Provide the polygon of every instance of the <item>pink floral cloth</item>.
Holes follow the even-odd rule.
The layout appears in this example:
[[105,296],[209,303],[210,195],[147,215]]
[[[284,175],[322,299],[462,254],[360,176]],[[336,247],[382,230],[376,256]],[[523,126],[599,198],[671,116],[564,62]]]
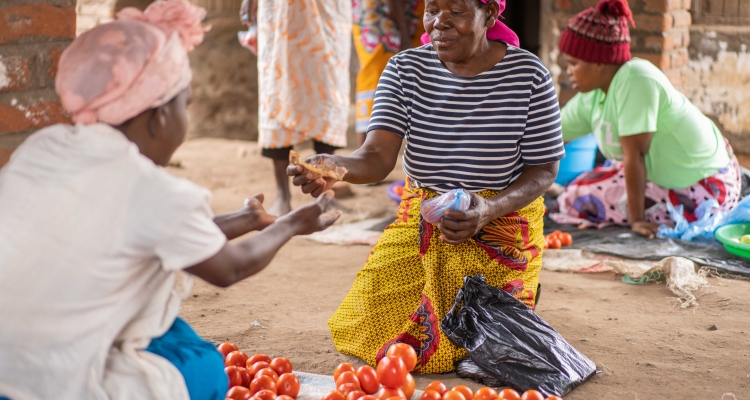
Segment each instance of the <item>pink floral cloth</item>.
[[187,53],[202,42],[205,30],[200,23],[206,14],[204,9],[193,5],[186,0],[161,0],[153,3],[143,12],[134,8],[123,9],[117,16],[117,21],[101,25],[79,36],[63,53],[60,60],[56,81],[56,88],[64,108],[71,113],[74,122],[85,124],[102,123],[118,125],[149,109],[165,104],[189,86],[192,76]]
[[[600,228],[612,225],[629,225],[628,212],[628,201],[626,191],[623,162],[609,161],[604,165],[577,177],[563,192],[557,199],[557,208],[550,213],[551,219],[558,223],[578,224],[582,227],[596,227]],[[741,196],[741,175],[739,162],[732,152],[731,147],[727,144],[731,159],[727,167],[685,189],[673,190],[664,188],[650,182],[646,184],[645,199],[645,221],[659,224],[672,222],[667,209],[668,202],[674,206],[683,205],[685,218],[690,222],[696,221],[695,211],[699,204],[710,199],[716,199],[722,210],[730,210],[736,206]]]

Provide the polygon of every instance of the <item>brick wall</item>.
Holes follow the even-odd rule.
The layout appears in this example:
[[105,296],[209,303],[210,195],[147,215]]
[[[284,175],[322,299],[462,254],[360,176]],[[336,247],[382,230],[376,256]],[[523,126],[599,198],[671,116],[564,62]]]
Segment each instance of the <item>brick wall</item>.
[[75,37],[76,23],[76,0],[1,0],[0,5],[0,165],[4,164],[11,150],[18,146],[27,136],[37,129],[56,123],[69,122],[69,118],[63,110],[54,89],[54,81],[58,61],[62,51]]
[[[633,56],[647,59],[663,70],[677,88],[681,89],[684,84],[688,61],[688,48],[690,41],[691,16],[690,11],[691,0],[630,0],[629,4],[633,12],[636,28],[631,28],[631,51]],[[599,0],[555,0],[553,5],[556,24],[555,34],[551,39],[556,45],[559,38],[559,33],[564,30],[569,19],[577,13],[589,7],[594,7]],[[564,71],[564,59],[556,53],[558,62],[562,68],[559,79],[560,89],[560,100],[564,103],[574,95],[575,91],[571,88]]]

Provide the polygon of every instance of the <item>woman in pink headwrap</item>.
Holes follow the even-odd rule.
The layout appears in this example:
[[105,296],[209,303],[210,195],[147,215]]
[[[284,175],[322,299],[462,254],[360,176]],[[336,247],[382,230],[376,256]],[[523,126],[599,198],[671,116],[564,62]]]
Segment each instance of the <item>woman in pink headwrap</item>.
[[[467,356],[466,350],[451,344],[438,325],[453,303],[465,276],[483,274],[489,284],[506,290],[529,307],[535,307],[544,244],[542,215],[545,211],[541,197],[556,176],[559,161],[564,155],[557,97],[550,74],[538,58],[519,48],[517,36],[497,19],[502,8],[496,0],[426,0],[423,22],[428,35],[422,48],[406,50],[391,58],[379,82],[365,145],[349,156],[318,155],[308,159],[310,163],[348,169],[344,181],[360,184],[382,181],[393,169],[404,141],[403,167],[408,179],[395,222],[385,230],[345,299],[329,322],[336,349],[375,365],[393,343],[402,342],[414,347],[419,357],[417,368],[421,373],[440,373],[454,370],[455,361]],[[467,211],[447,210],[436,225],[429,222],[419,213],[425,201],[459,188],[467,191],[472,203]],[[334,179],[320,177],[297,165],[287,170],[302,191],[317,197],[334,184]]]
[[[185,138],[191,75],[187,52],[203,40],[200,22],[205,12],[184,0],[154,2],[144,13],[132,8],[121,11],[116,22],[100,26],[78,37],[62,54],[56,85],[62,104],[72,115],[75,125],[54,125],[31,135],[0,172],[0,322],[0,399],[224,399],[228,385],[221,354],[177,316],[181,301],[191,288],[193,274],[217,286],[228,286],[261,271],[292,236],[321,230],[333,223],[338,215],[321,215],[331,196],[277,219],[264,212],[262,194],[249,199],[239,212],[214,217],[209,206],[210,192],[186,180],[174,177],[162,168]],[[243,241],[227,242],[255,229],[262,232]]]

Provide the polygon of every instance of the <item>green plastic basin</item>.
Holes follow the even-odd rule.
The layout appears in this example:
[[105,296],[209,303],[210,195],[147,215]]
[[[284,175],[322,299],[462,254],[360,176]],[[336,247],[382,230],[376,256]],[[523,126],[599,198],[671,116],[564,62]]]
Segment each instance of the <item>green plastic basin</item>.
[[732,241],[731,238],[737,238],[750,233],[750,224],[733,224],[731,225],[727,225],[720,228],[715,232],[716,239],[720,241],[728,252],[734,255],[750,259],[750,245]]

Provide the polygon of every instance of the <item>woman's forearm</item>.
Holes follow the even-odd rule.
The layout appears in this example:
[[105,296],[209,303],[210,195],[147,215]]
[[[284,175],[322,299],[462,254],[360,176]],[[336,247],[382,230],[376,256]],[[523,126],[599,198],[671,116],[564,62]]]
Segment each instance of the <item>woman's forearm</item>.
[[643,221],[645,217],[645,191],[647,179],[646,174],[646,169],[644,155],[636,153],[631,156],[626,158],[624,162],[624,168],[626,188],[628,203],[628,218],[630,223]]
[[490,221],[525,207],[544,194],[547,189],[552,185],[557,175],[559,164],[557,161],[552,163],[537,165],[525,165],[522,173],[517,180],[500,193],[489,200],[492,208]]
[[349,156],[331,156],[331,159],[339,166],[345,167],[348,171],[344,177],[344,181],[355,184],[364,184],[380,182],[386,178],[394,168],[397,162],[398,156],[402,142],[402,138],[393,133],[385,131],[372,131],[368,133],[365,144]]
[[213,220],[216,224],[229,240],[236,238],[252,231],[253,229],[251,217],[246,211],[237,211],[236,212],[228,213],[215,216]]

